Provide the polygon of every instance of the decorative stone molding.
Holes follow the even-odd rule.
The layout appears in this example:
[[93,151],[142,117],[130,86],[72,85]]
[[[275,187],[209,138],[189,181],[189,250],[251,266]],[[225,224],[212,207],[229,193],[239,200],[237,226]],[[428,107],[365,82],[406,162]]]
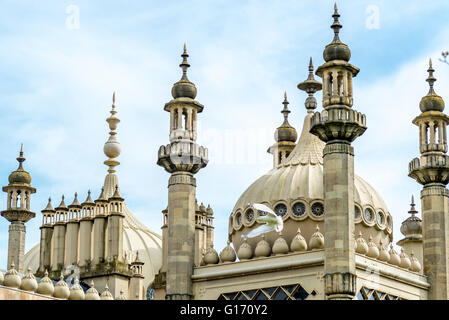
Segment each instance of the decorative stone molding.
[[334,298],[338,299],[339,298],[350,298],[355,295],[356,291],[356,275],[349,273],[334,273],[332,274],[326,274],[324,278],[325,280],[325,292],[327,297],[331,299]]
[[354,156],[354,148],[350,145],[346,143],[333,143],[331,144],[326,144],[323,151],[323,156],[334,153],[343,153],[348,154]]
[[193,176],[188,173],[175,173],[169,178],[169,182],[168,186],[174,185],[177,184],[188,184],[193,186],[196,187],[196,180]]

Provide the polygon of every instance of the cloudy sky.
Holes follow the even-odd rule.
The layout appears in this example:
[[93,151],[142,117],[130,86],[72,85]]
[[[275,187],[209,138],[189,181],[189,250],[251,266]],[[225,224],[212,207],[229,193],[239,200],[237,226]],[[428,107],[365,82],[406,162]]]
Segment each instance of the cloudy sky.
[[[197,175],[197,199],[214,208],[216,229],[215,246],[219,251],[225,246],[228,216],[241,193],[256,179],[272,167],[271,156],[265,152],[273,142],[274,129],[282,123],[281,111],[284,90],[288,94],[291,110],[290,121],[299,131],[306,113],[303,105],[306,95],[295,87],[307,77],[308,58],[313,56],[315,67],[323,63],[322,50],[332,39],[332,1],[147,1],[32,1],[2,0],[0,14],[0,185],[7,185],[8,174],[17,168],[16,156],[23,141],[26,160],[24,166],[31,173],[37,192],[32,199],[32,209],[38,216],[27,224],[26,250],[39,242],[42,211],[51,195],[55,206],[63,193],[70,204],[76,191],[83,201],[89,188],[97,198],[107,169],[102,148],[108,136],[106,118],[110,109],[112,92],[117,91],[116,104],[119,118],[118,138],[122,145],[121,164],[117,169],[122,193],[136,216],[154,231],[159,232],[162,221],[161,210],[166,207],[168,174],[156,164],[158,146],[168,143],[169,115],[162,108],[171,98],[171,87],[179,78],[182,47],[186,41],[190,58],[189,77],[198,87],[197,100],[206,107],[199,117],[199,142],[210,149],[210,164]],[[367,115],[368,131],[355,142],[355,172],[369,182],[383,197],[394,219],[394,242],[401,239],[400,224],[407,216],[411,194],[419,199],[420,186],[408,176],[408,162],[418,155],[418,129],[410,123],[419,112],[419,101],[427,92],[426,73],[429,57],[434,60],[437,93],[449,100],[449,65],[439,61],[442,50],[449,50],[449,2],[444,0],[420,1],[339,1],[342,25],[341,39],[351,47],[351,62],[362,70],[354,81],[355,109]],[[0,268],[6,268],[8,224],[3,217],[0,221]],[[0,200],[2,211],[6,206],[6,193]]]

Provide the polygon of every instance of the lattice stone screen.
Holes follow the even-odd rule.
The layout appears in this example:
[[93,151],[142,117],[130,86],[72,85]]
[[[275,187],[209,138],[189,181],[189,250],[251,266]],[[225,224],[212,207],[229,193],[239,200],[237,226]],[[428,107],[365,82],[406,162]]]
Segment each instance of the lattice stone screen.
[[291,285],[265,288],[234,292],[221,294],[218,298],[218,300],[304,300],[310,295],[316,295],[317,293],[313,290],[310,294],[299,284]]
[[377,290],[365,288],[363,286],[357,295],[358,300],[405,300],[397,296],[377,291]]

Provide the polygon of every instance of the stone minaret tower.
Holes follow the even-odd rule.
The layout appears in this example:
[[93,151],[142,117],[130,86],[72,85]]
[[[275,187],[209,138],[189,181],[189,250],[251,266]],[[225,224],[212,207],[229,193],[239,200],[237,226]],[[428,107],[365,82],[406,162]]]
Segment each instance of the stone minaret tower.
[[323,154],[325,228],[325,280],[325,294],[327,299],[351,299],[355,296],[356,285],[354,235],[354,150],[351,143],[366,130],[366,120],[364,115],[352,109],[353,101],[352,79],[360,70],[349,63],[351,55],[348,46],[342,43],[339,38],[339,30],[343,27],[339,22],[340,15],[335,4],[334,21],[331,27],[334,31],[334,39],[325,49],[323,55],[325,63],[317,69],[316,74],[323,79],[323,111],[315,113],[311,119],[311,128],[310,132],[326,143]]
[[172,92],[173,100],[165,104],[164,110],[170,113],[170,144],[159,148],[157,164],[161,166],[171,174],[168,185],[167,234],[168,239],[162,243],[167,243],[167,260],[165,264],[167,269],[166,280],[166,299],[193,299],[191,276],[193,272],[195,252],[195,215],[196,181],[193,175],[208,164],[208,150],[196,143],[197,131],[197,114],[203,111],[203,105],[194,100],[197,93],[196,87],[187,77],[187,70],[190,66],[187,60],[188,55],[184,44],[183,60],[180,66],[183,71],[182,79],[173,85]]
[[273,155],[273,167],[275,168],[285,160],[290,154],[296,145],[297,136],[297,132],[295,128],[290,125],[288,121],[288,116],[291,111],[288,108],[287,95],[285,91],[284,95],[284,99],[283,103],[284,107],[281,112],[284,116],[284,121],[282,125],[276,129],[275,134],[275,139],[276,143],[269,148],[267,152]]
[[9,176],[9,184],[1,189],[7,193],[7,209],[1,212],[1,216],[5,218],[11,223],[9,229],[8,255],[7,268],[9,269],[13,263],[16,270],[21,273],[23,272],[26,228],[24,223],[35,217],[35,213],[30,211],[30,204],[31,194],[35,193],[36,189],[30,186],[31,178],[29,173],[23,169],[22,163],[26,160],[23,156],[23,145],[20,150],[20,154],[17,159],[19,166],[17,170],[12,172]]
[[420,150],[421,156],[412,160],[409,165],[409,176],[424,186],[421,193],[423,256],[423,270],[431,286],[429,290],[428,298],[435,300],[449,300],[449,287],[448,283],[449,263],[449,205],[448,200],[449,192],[446,186],[449,181],[449,158],[447,154],[447,134],[446,127],[449,122],[449,117],[443,113],[444,107],[444,100],[435,93],[433,86],[436,80],[433,75],[434,70],[430,61],[428,82],[430,86],[428,94],[421,99],[420,106],[421,114],[414,119],[412,123],[419,127]]

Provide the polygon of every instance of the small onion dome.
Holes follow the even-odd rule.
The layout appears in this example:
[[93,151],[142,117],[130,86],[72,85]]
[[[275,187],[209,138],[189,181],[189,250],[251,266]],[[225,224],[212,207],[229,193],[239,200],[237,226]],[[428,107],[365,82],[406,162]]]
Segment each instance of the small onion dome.
[[403,221],[403,222],[400,229],[401,233],[405,236],[411,236],[422,237],[422,220],[416,216],[417,212],[415,208],[414,199],[412,195],[411,207],[410,211],[408,211],[411,215],[411,217],[410,217]]
[[429,74],[429,76],[426,80],[429,84],[430,88],[428,94],[421,99],[420,105],[420,109],[422,112],[431,111],[437,111],[441,112],[444,110],[445,104],[443,99],[435,93],[433,86],[436,79],[433,75],[434,70],[432,66],[432,62],[430,59],[429,64],[429,69],[427,70]]
[[253,252],[250,244],[247,243],[247,238],[245,237],[243,238],[243,242],[240,246],[237,253],[239,260],[247,260],[252,258],[253,254]]
[[79,283],[79,279],[75,279],[75,283],[71,286],[70,291],[69,300],[83,300],[85,299],[85,295],[84,291],[80,285]]
[[187,70],[190,66],[187,60],[189,56],[186,50],[186,46],[184,43],[184,51],[181,56],[183,59],[182,63],[179,66],[183,69],[183,74],[181,79],[173,85],[172,90],[172,95],[174,99],[184,97],[195,99],[197,94],[197,90],[194,84],[187,77]]
[[2,285],[4,280],[4,276],[1,270],[0,271],[0,285]]
[[302,235],[299,227],[297,233],[295,236],[292,240],[290,246],[290,250],[293,252],[300,252],[307,251],[307,243],[305,239]]
[[388,262],[391,264],[395,265],[400,266],[401,262],[401,258],[394,249],[392,244],[390,247],[389,255],[390,253],[390,258]]
[[416,257],[412,251],[410,255],[410,260],[411,264],[410,266],[410,270],[414,272],[420,272],[421,270],[421,265],[419,261]]
[[411,266],[411,261],[408,256],[405,252],[403,248],[401,250],[400,259],[401,257],[400,267],[407,269],[409,269]]
[[13,264],[12,262],[10,269],[5,273],[5,275],[3,283],[4,286],[14,288],[19,288],[21,284],[21,279],[18,272],[15,268],[14,262]]
[[380,241],[380,248],[379,255],[377,259],[381,261],[388,262],[390,260],[390,256],[389,252],[388,252],[386,247],[382,244],[382,241]]
[[109,292],[109,288],[107,284],[106,284],[105,288],[100,297],[101,300],[114,300],[114,299],[110,291]]
[[265,236],[264,233],[261,237],[261,239],[257,244],[255,250],[255,256],[258,257],[268,257],[271,253],[271,247],[269,243],[265,240]]
[[318,249],[323,249],[324,247],[324,236],[320,233],[318,225],[317,224],[316,231],[311,237],[309,241],[309,247],[311,250]]
[[203,202],[202,201],[199,207],[199,211],[204,212],[206,212],[206,208]]
[[63,274],[61,272],[60,279],[56,284],[54,288],[54,291],[53,296],[57,298],[64,299],[68,299],[70,295],[70,291],[67,284],[64,280]]
[[370,234],[368,245],[368,249],[367,256],[373,258],[378,258],[380,252],[377,246],[373,241],[372,237]]
[[296,142],[298,135],[296,129],[289,124],[288,119],[288,115],[291,111],[288,108],[288,106],[287,95],[285,91],[284,95],[284,99],[283,103],[284,107],[281,113],[283,113],[284,117],[284,121],[282,125],[276,129],[274,137],[276,142]]
[[227,245],[220,253],[220,259],[222,263],[230,262],[234,262],[236,259],[236,254],[234,250],[230,244],[230,240],[227,241]]
[[359,236],[356,240],[356,246],[355,250],[356,252],[364,255],[367,254],[367,253],[369,249],[368,245],[365,240],[362,236],[362,234],[360,231]]
[[206,265],[217,264],[219,261],[218,253],[216,251],[213,247],[214,246],[212,246],[207,249],[203,259]]
[[10,185],[13,184],[23,184],[30,185],[31,181],[31,177],[29,173],[23,169],[22,163],[26,160],[23,156],[23,144],[21,147],[20,154],[18,158],[16,158],[19,163],[19,166],[17,170],[12,172],[9,176],[8,180]]
[[37,291],[38,293],[43,295],[52,296],[54,291],[54,288],[52,280],[48,277],[48,272],[49,271],[45,270],[44,276],[39,282]]
[[26,275],[22,278],[20,289],[27,291],[34,292],[37,290],[38,286],[38,284],[35,277],[32,272],[32,269],[28,267]]
[[100,297],[98,291],[95,289],[93,280],[91,280],[90,284],[90,288],[86,291],[85,300],[100,300]]
[[342,43],[339,37],[339,31],[342,27],[339,21],[340,14],[338,13],[338,9],[335,3],[334,9],[334,13],[333,15],[334,21],[331,27],[334,31],[334,39],[330,44],[326,46],[323,53],[323,57],[326,62],[334,60],[339,60],[350,61],[351,53],[349,48],[346,44]]
[[212,216],[214,212],[212,208],[211,209],[210,204],[208,204],[208,206],[206,210],[208,216]]
[[127,300],[127,299],[124,293],[123,289],[121,289],[120,292],[119,296],[117,296],[115,300]]
[[287,254],[289,251],[289,247],[286,241],[282,236],[282,234],[283,233],[279,232],[279,236],[275,241],[272,248],[273,252],[274,255],[278,255]]

